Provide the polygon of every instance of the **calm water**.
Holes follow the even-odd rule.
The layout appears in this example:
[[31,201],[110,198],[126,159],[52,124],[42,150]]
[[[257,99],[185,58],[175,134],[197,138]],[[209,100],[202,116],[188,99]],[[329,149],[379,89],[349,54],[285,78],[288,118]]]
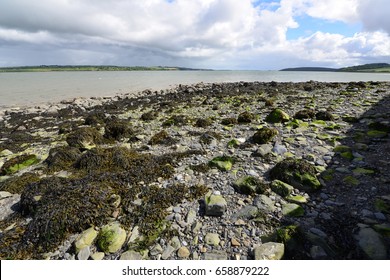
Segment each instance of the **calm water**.
[[321,72],[290,72],[268,71],[133,71],[131,72],[48,72],[26,73],[0,73],[0,107],[17,106],[28,106],[50,102],[55,102],[76,97],[110,96],[141,91],[147,89],[157,90],[170,88],[180,84],[191,84],[201,82],[207,83],[218,82],[256,81],[265,82],[273,81],[284,82],[296,82],[313,80],[327,82],[372,81],[390,81],[390,74],[382,73],[343,73]]

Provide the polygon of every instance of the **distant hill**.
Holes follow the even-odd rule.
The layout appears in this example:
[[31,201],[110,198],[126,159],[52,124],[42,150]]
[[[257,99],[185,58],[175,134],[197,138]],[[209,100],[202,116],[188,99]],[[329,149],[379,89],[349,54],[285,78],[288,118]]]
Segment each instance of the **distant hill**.
[[65,71],[177,71],[200,70],[209,70],[207,69],[197,69],[181,67],[159,66],[148,67],[140,66],[117,66],[103,65],[99,66],[91,65],[42,65],[38,66],[31,66],[9,67],[0,67],[0,72],[42,72]]
[[280,70],[281,71],[307,71],[328,72],[383,72],[385,73],[390,72],[390,64],[386,63],[374,63],[370,64],[367,64],[348,67],[341,68],[337,69],[336,68],[314,67],[304,67],[288,68]]
[[288,68],[280,70],[281,71],[308,71],[325,72],[334,72],[338,70],[338,69],[333,68],[319,67],[298,67],[296,68]]

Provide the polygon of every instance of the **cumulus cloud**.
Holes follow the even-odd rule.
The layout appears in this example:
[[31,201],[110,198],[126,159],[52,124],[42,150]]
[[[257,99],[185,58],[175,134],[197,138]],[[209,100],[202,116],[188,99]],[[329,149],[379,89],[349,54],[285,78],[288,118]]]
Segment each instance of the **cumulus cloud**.
[[[256,0],[145,0],[141,1],[135,0],[110,1],[106,0],[1,0],[0,19],[0,49],[10,57],[0,56],[1,64],[14,64],[12,57],[12,48],[21,55],[25,54],[25,64],[81,64],[177,65],[212,68],[272,68],[295,61],[299,62],[312,60],[321,63],[339,63],[365,57],[385,56],[389,54],[389,36],[390,24],[384,13],[386,9],[386,0],[286,0],[266,2]],[[317,32],[308,37],[304,37],[291,41],[287,40],[286,34],[289,29],[300,27],[295,17],[304,15],[328,21],[338,21],[349,23],[362,21],[365,31],[348,38],[343,35]],[[375,17],[369,17],[371,12]]]

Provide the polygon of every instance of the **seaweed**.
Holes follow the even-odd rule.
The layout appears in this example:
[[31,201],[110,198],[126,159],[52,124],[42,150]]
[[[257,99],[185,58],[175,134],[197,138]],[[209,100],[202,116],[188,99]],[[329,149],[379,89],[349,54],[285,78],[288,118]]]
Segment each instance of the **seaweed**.
[[70,147],[73,147],[78,148],[82,150],[88,149],[95,146],[96,144],[100,144],[103,143],[103,138],[102,136],[96,129],[88,127],[83,127],[69,133],[66,139],[66,141]]
[[30,184],[36,182],[40,180],[40,178],[37,174],[29,172],[30,173],[25,173],[19,176],[15,176],[8,179],[2,182],[0,182],[0,191],[6,191],[12,193],[22,193],[25,188]]
[[0,170],[0,175],[10,175],[16,173],[21,170],[26,168],[39,162],[39,160],[36,155],[30,155],[32,154],[28,155],[21,155],[16,157],[9,160],[4,163]]
[[62,146],[53,148],[49,151],[49,155],[45,162],[47,164],[49,171],[53,171],[54,172],[62,170],[66,170],[72,167],[75,162],[80,158],[81,154],[80,150],[73,147]]
[[106,123],[104,137],[108,139],[120,141],[125,138],[130,138],[134,133],[134,131],[128,122],[123,120],[111,120]]
[[277,135],[278,135],[278,131],[276,130],[277,129],[264,127],[257,131],[252,137],[253,142],[257,143],[258,144],[265,144],[269,142]]
[[178,141],[170,136],[167,131],[163,130],[159,132],[152,136],[149,142],[149,145],[154,145],[158,144],[163,145],[172,145],[177,143]]

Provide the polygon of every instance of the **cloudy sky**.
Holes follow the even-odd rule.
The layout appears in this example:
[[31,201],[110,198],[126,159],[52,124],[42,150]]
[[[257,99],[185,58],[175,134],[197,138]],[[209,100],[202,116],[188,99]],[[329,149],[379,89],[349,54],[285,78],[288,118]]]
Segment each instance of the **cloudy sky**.
[[318,66],[337,67],[376,62],[390,62],[390,16],[388,0],[38,0],[0,0],[0,66],[40,65],[45,64],[139,65],[150,66],[158,65],[221,69],[251,69],[268,70],[299,66]]

